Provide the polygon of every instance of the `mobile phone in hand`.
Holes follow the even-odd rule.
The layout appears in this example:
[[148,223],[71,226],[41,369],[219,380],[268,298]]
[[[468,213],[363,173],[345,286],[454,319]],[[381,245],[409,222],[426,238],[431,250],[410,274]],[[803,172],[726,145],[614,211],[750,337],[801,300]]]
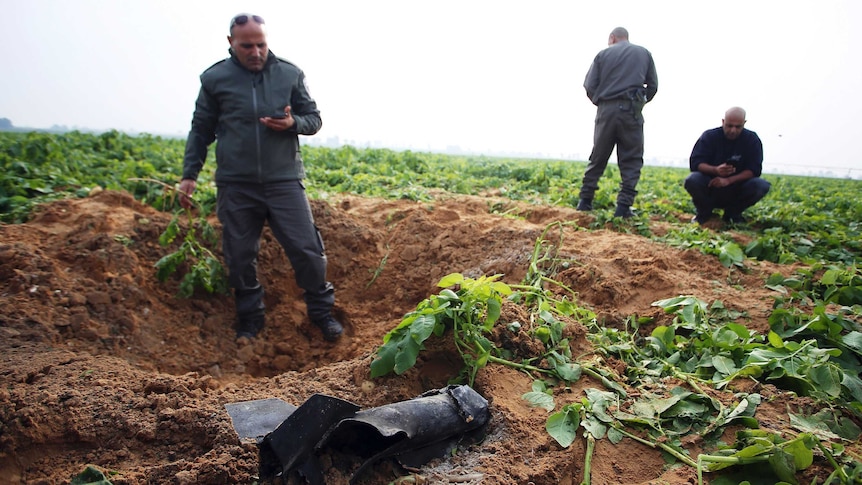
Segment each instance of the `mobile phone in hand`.
[[729,165],[732,165],[734,168],[739,169],[742,161],[742,156],[738,154],[735,154],[735,155],[728,157],[725,163]]
[[269,117],[277,119],[281,119],[286,118],[286,113],[282,111],[282,112],[277,111],[272,114]]

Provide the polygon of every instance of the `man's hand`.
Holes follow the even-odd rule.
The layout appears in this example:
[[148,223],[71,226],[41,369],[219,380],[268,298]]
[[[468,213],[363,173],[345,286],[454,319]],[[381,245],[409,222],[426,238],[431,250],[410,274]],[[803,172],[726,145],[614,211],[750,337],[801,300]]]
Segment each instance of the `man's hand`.
[[292,128],[295,124],[295,120],[291,113],[291,108],[289,105],[285,107],[285,117],[283,118],[263,117],[259,119],[262,124],[275,131],[284,131]]
[[716,167],[716,171],[715,176],[720,177],[727,177],[734,174],[737,168],[730,164],[724,163]]
[[193,207],[194,203],[190,196],[195,192],[196,185],[196,181],[191,179],[183,179],[180,183],[178,190],[179,194],[179,201],[181,206],[186,209],[189,209]]
[[708,186],[714,188],[719,188],[728,186],[732,184],[731,180],[729,178],[721,177],[713,177],[709,182]]
[[718,188],[729,186],[733,183],[728,177],[732,176],[736,172],[736,168],[732,165],[725,163],[721,164],[721,165],[714,167],[713,176],[708,185],[709,187]]

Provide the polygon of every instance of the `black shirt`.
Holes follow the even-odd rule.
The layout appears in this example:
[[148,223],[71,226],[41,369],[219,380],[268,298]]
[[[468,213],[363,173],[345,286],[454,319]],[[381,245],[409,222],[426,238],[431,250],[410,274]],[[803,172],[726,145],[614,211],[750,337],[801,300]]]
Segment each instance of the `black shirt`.
[[718,127],[704,132],[695,144],[690,157],[690,168],[692,172],[698,171],[698,164],[705,163],[714,166],[718,166],[725,162],[736,166],[737,173],[746,170],[751,170],[756,177],[760,176],[762,171],[763,153],[762,142],[756,133],[747,129],[743,129],[738,137],[734,140],[727,139],[722,128]]

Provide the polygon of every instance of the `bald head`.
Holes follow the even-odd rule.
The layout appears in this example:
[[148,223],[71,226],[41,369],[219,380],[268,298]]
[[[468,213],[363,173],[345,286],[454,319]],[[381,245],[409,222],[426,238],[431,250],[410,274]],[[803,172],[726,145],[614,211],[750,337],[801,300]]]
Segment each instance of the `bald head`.
[[611,33],[614,36],[623,39],[628,39],[629,35],[628,30],[622,27],[618,27],[614,29],[613,29]]
[[725,112],[725,119],[730,118],[728,117],[740,118],[744,121],[746,117],[746,113],[744,109],[740,107],[732,107]]
[[617,27],[613,29],[609,36],[608,45],[612,45],[618,42],[623,41],[627,41],[629,36],[628,32],[625,28],[621,27]]
[[732,107],[725,112],[724,118],[722,121],[722,128],[727,139],[734,140],[739,137],[744,127],[746,120],[746,114],[745,110],[739,107]]

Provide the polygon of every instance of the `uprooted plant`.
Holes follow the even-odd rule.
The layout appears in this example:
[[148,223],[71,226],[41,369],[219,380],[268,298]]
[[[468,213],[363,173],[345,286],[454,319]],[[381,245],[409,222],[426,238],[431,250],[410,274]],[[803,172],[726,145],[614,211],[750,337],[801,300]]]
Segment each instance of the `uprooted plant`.
[[[183,273],[179,286],[178,295],[183,298],[191,297],[198,288],[210,294],[224,294],[228,292],[227,274],[222,264],[211,248],[216,247],[218,243],[218,236],[216,231],[206,218],[206,211],[198,209],[196,217],[194,211],[189,208],[174,212],[173,217],[159,238],[159,244],[163,247],[170,247],[182,234],[182,241],[177,249],[159,259],[155,264],[159,281],[163,282],[176,273]],[[177,189],[163,182],[152,179],[129,179],[136,181],[155,183],[171,194],[175,194]],[[180,223],[183,213],[188,223],[184,229]]]
[[[559,297],[541,287],[550,280],[540,274],[540,265],[555,258],[548,258],[545,240],[540,238],[533,255],[530,272],[525,279],[530,282],[522,285],[509,285],[498,280],[503,275],[483,276],[475,279],[456,273],[445,276],[437,285],[444,289],[419,303],[414,311],[408,313],[397,327],[386,334],[371,367],[371,377],[378,377],[393,372],[401,374],[413,367],[425,341],[432,336],[441,337],[450,329],[456,347],[465,364],[460,381],[472,384],[478,371],[490,362],[510,366],[526,372],[546,374],[564,381],[576,381],[582,370],[581,366],[573,362],[567,339],[563,338],[563,323],[555,315],[575,313],[578,309],[567,297]],[[509,322],[508,330],[516,333],[525,330],[545,344],[547,351],[542,355],[518,362],[504,358],[504,352],[487,337],[500,317],[503,297],[532,307],[531,322]],[[538,362],[548,362],[547,366],[541,367]],[[528,323],[529,328],[521,329]]]
[[[191,212],[187,211],[187,219],[189,223],[179,247],[174,251],[164,256],[155,263],[158,279],[164,283],[171,275],[180,271],[185,271],[180,282],[178,296],[185,298],[192,296],[196,288],[202,289],[208,293],[224,294],[228,292],[228,288],[226,271],[217,257],[209,247],[217,244],[217,233],[204,217],[193,218]],[[166,248],[175,241],[182,231],[179,214],[175,214],[163,233],[159,236],[159,244]]]

